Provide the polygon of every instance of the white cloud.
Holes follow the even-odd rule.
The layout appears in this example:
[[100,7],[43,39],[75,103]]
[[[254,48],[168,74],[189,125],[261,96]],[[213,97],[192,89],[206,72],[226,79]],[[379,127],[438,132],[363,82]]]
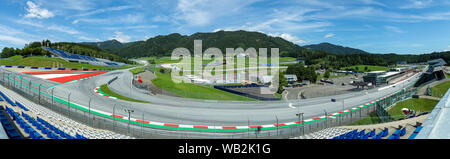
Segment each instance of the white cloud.
[[11,27],[3,25],[0,24],[0,41],[4,41],[1,43],[6,44],[8,44],[7,43],[19,46],[19,45],[23,45],[29,42],[31,38],[32,39],[36,39],[37,37],[37,36],[33,34],[29,34]]
[[399,8],[404,9],[419,9],[427,7],[434,1],[432,0],[409,0],[407,4],[399,7]]
[[103,29],[108,30],[139,30],[144,31],[146,29],[154,29],[159,27],[156,25],[130,25],[132,26],[128,26],[112,27],[106,27]]
[[274,34],[269,33],[268,35],[274,37],[279,37],[291,42],[295,43],[296,44],[302,44],[307,43],[306,41],[302,40],[297,37],[287,33],[281,33],[283,34],[278,33],[274,33]]
[[385,25],[384,28],[389,31],[399,33],[403,33],[405,32],[401,29],[397,27]]
[[50,25],[46,28],[49,30],[52,30],[61,32],[69,34],[80,34],[80,32],[72,28],[64,26],[58,25]]
[[39,22],[26,20],[20,19],[18,20],[14,20],[15,23],[32,26],[38,28],[40,28],[55,31],[61,32],[73,35],[76,34],[81,34],[80,31],[77,30],[73,28],[61,25],[51,24],[47,24],[45,25]]
[[137,6],[125,5],[127,6],[118,6],[106,8],[97,9],[89,12],[86,12],[76,15],[73,16],[88,16],[101,13],[113,11],[118,11],[130,9],[135,8],[137,8]]
[[134,24],[144,22],[144,18],[145,18],[143,14],[128,14],[126,15],[117,17],[99,18],[83,18],[77,19],[72,21],[72,24],[77,24],[81,22],[99,24],[119,24],[117,23],[126,24]]
[[374,0],[361,0],[362,2],[366,4],[373,5],[385,6],[385,4],[378,2]]
[[86,0],[63,0],[62,2],[60,1],[53,1],[53,3],[57,5],[61,8],[74,10],[83,11],[89,10],[93,8],[97,2],[98,1]]
[[130,36],[124,34],[124,33],[116,31],[115,33],[114,31],[115,35],[115,36],[111,38],[110,39],[110,40],[114,39],[122,43],[125,43],[130,42],[131,38]]
[[23,39],[7,35],[4,35],[0,34],[0,41],[5,41],[18,45],[23,45],[27,43],[29,42]]
[[44,19],[54,17],[54,14],[46,9],[39,8],[39,6],[30,1],[26,1],[28,2],[26,3],[28,7],[26,9],[28,13],[24,16],[27,18],[33,18]]
[[450,51],[450,44],[447,49],[443,50],[446,51]]
[[324,36],[325,39],[330,38],[336,35],[332,33],[329,33]]
[[84,36],[78,36],[78,39],[90,42],[100,42],[101,40],[97,38],[92,38]]
[[212,23],[212,21],[216,20],[224,16],[230,17],[235,16],[243,16],[237,13],[241,13],[244,9],[244,8],[253,3],[260,0],[237,1],[235,0],[179,0],[176,9],[175,13],[170,16],[173,20],[177,21],[181,21],[186,23],[191,26],[204,26]]
[[314,12],[319,10],[313,9],[302,9],[298,10],[281,10],[283,11],[276,10],[270,15],[261,19],[264,21],[256,21],[248,22],[243,25],[236,27],[228,27],[223,30],[240,30],[255,31],[278,32],[290,32],[288,33],[309,31],[313,29],[321,29],[324,27],[332,25],[331,23],[313,18],[305,17],[305,14]]

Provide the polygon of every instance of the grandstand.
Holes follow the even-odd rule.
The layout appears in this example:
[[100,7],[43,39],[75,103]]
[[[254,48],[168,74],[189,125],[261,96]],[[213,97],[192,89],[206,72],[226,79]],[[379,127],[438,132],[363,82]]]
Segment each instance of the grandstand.
[[[74,121],[50,110],[40,105],[34,103],[23,98],[16,93],[1,86],[0,87],[0,111],[1,109],[0,116],[1,122],[7,134],[10,139],[18,139],[22,138],[29,139],[131,139],[132,137],[100,129],[96,129]],[[5,109],[7,113],[3,113]]]
[[429,112],[425,112],[413,117],[406,119],[401,119],[398,121],[371,125],[349,126],[342,126],[338,127],[328,128],[315,132],[294,138],[295,139],[414,139],[423,127],[422,125],[423,121],[427,118]]
[[70,62],[76,62],[90,64],[100,66],[109,66],[114,67],[126,65],[125,63],[117,62],[110,61],[110,60],[92,57],[69,53],[65,51],[57,49],[46,47],[42,47],[42,48],[47,50],[54,55],[63,59]]

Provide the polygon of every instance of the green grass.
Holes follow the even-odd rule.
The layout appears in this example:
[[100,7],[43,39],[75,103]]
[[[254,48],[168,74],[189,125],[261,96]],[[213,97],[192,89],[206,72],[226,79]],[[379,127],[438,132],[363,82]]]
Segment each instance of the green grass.
[[2,65],[19,66],[24,66],[45,67],[53,67],[53,64],[58,62],[58,63],[62,64],[64,68],[75,68],[79,69],[83,68],[88,69],[119,69],[133,67],[131,66],[112,67],[102,66],[98,66],[87,64],[72,62],[68,62],[62,59],[58,58],[54,58],[42,56],[33,56],[24,58],[21,56],[12,56],[12,57],[5,59],[0,60],[0,64]]
[[152,83],[158,87],[164,89],[162,90],[168,91],[178,96],[189,98],[201,99],[216,100],[223,100],[246,101],[257,101],[254,99],[242,96],[227,92],[212,88],[194,84],[188,83],[175,83],[172,81],[170,73],[165,73],[163,74],[158,71],[156,71],[157,78],[153,79]]
[[376,113],[372,113],[371,115],[370,113],[370,116],[358,121],[354,122],[348,125],[351,125],[349,126],[356,125],[363,125],[376,124],[381,122],[378,117]]
[[[339,77],[343,77],[347,75],[344,73],[334,73],[330,72],[330,77],[328,79],[336,78]],[[326,78],[322,76],[325,74],[323,73],[321,73],[318,77],[317,75],[317,79],[318,81],[322,79],[323,77],[324,79]],[[352,74],[347,74],[350,75]],[[334,75],[335,74],[337,75]]]
[[144,71],[145,69],[142,67],[138,68],[131,69],[129,70],[133,75]]
[[[383,66],[381,66],[365,65],[355,65],[353,66],[352,66],[341,68],[341,70],[344,70],[348,68],[353,68],[357,67],[358,69],[359,70],[357,71],[368,72],[369,70],[372,71],[387,71],[391,68]],[[366,71],[365,68],[367,66],[368,68],[368,70]]]
[[[182,60],[171,60],[171,57],[167,56],[163,57],[143,57],[138,59],[145,60],[149,60],[153,59],[154,60],[156,64],[173,63],[177,63],[181,61]],[[296,61],[296,58],[290,57],[280,57],[279,60],[279,62],[291,62]],[[203,65],[204,64],[207,64],[212,62],[215,60],[202,60]],[[245,62],[246,62],[245,66],[248,67],[249,65],[249,58],[246,58]],[[267,62],[270,63],[271,58],[267,58]],[[235,62],[237,62],[237,58],[234,58]],[[193,60],[192,56],[191,58],[192,64],[194,59]],[[257,58],[257,61],[259,61],[259,58]],[[290,65],[288,64],[283,64],[286,65]]]
[[131,98],[124,96],[123,96],[112,91],[108,88],[107,84],[103,84],[105,85],[101,85],[99,89],[101,90],[98,90],[109,96],[115,97],[121,100],[129,101],[133,102],[146,103],[151,103],[149,102]]
[[282,94],[278,93],[275,93],[274,96],[278,98],[282,99]]
[[[431,112],[439,101],[430,99],[422,98],[412,98],[397,103],[393,106],[387,111],[392,118],[396,120],[400,119],[405,117],[401,111],[401,109],[406,108],[412,109],[416,111],[416,114],[423,112]],[[370,116],[358,121],[354,122],[348,125],[365,125],[381,123],[376,113],[371,113]]]
[[431,87],[432,96],[434,97],[438,97],[439,98],[443,97],[450,87],[450,81],[446,81],[446,82],[441,83],[435,86]]
[[431,112],[439,101],[437,100],[428,99],[424,98],[413,98],[411,99],[405,100],[397,103],[388,110],[387,112],[395,119],[403,118],[404,117],[402,112],[401,111],[402,108],[406,108],[413,109],[416,113],[417,114],[419,112]]

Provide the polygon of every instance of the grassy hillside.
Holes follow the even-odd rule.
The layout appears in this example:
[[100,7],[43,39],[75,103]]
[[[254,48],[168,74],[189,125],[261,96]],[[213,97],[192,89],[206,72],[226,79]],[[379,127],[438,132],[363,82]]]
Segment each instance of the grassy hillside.
[[395,119],[403,118],[403,114],[401,111],[402,108],[407,108],[415,110],[417,114],[417,112],[431,112],[439,101],[430,99],[422,98],[414,98],[406,100],[397,103],[388,110],[388,113]]
[[181,83],[177,84],[172,81],[171,78],[170,72],[162,73],[158,71],[156,72],[157,78],[153,79],[152,83],[158,87],[164,89],[162,90],[168,91],[176,95],[183,97],[200,99],[217,100],[226,100],[247,101],[257,101],[254,99],[250,98],[223,91],[213,88],[187,83]]
[[431,87],[432,92],[432,96],[441,98],[442,97],[443,97],[450,87],[450,81],[446,81],[448,82],[444,82],[437,85],[433,87]]
[[58,58],[53,58],[42,56],[37,56],[27,57],[25,58],[21,56],[12,56],[12,57],[5,59],[0,60],[0,64],[2,65],[19,66],[24,66],[45,67],[51,67],[55,66],[52,64],[56,63],[60,63],[65,68],[75,68],[79,69],[83,68],[90,69],[104,69],[123,68],[128,68],[132,66],[112,67],[102,66],[98,66],[87,64],[71,62],[68,62],[62,59]]
[[[353,66],[352,66],[341,68],[343,70],[349,69],[353,69],[357,68],[356,71],[368,72],[371,71],[385,71],[389,70],[389,67],[381,66],[365,65],[355,65]],[[365,68],[366,67],[369,69],[365,70]]]
[[105,84],[100,86],[100,90],[98,90],[105,94],[109,96],[118,98],[118,99],[127,101],[143,103],[151,103],[147,101],[144,101],[132,98],[127,97],[114,92],[109,89],[107,84]]
[[[397,103],[393,106],[387,111],[393,118],[393,119],[397,120],[405,117],[401,111],[401,109],[406,108],[412,109],[416,111],[416,114],[424,112],[431,112],[437,104],[440,101],[430,99],[420,98],[413,98],[411,99],[405,100]],[[376,113],[372,113],[370,116],[358,121],[354,122],[348,125],[361,125],[376,124],[381,122],[378,117]]]

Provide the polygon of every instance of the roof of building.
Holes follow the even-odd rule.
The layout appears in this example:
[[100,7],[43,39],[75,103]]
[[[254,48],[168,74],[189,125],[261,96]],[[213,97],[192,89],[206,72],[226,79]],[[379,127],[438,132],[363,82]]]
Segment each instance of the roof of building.
[[378,76],[381,77],[388,77],[393,76],[401,73],[399,72],[387,72],[386,74]]
[[367,72],[370,73],[382,73],[387,71],[370,71],[372,72]]

